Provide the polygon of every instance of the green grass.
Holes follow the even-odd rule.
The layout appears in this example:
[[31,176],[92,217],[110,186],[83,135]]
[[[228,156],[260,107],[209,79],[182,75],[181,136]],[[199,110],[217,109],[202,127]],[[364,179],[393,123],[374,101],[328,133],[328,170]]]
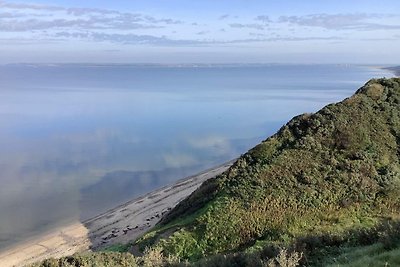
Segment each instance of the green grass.
[[132,245],[131,243],[127,244],[115,244],[107,247],[101,250],[103,252],[118,252],[122,253],[124,252],[128,252]]
[[152,246],[160,239],[162,235],[168,235],[169,232],[173,233],[173,230],[181,228],[194,222],[195,219],[200,215],[204,213],[207,208],[206,206],[195,211],[194,213],[184,217],[178,217],[163,224],[158,224],[154,227],[152,231],[146,234],[135,242],[135,245],[138,245],[140,250],[143,251],[148,247]]
[[333,267],[375,267],[400,266],[400,248],[393,249],[388,251],[384,249],[382,244],[376,244],[364,247],[348,248],[343,249],[343,252],[337,257],[329,260],[322,266]]
[[34,264],[30,267],[134,267],[138,266],[136,258],[132,255],[128,253],[108,252],[97,252],[95,253],[88,253],[76,254],[72,256],[66,257],[59,259],[49,259],[44,261],[40,263]]

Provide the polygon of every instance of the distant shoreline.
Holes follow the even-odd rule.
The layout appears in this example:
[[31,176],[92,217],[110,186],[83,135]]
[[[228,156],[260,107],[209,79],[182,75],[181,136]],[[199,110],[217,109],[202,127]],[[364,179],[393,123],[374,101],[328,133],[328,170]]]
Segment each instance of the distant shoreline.
[[125,244],[138,238],[148,231],[161,220],[162,216],[197,189],[203,182],[222,173],[230,167],[235,160],[226,163],[204,171],[198,174],[181,179],[170,185],[163,187],[127,202],[83,222],[78,221],[65,226],[61,226],[49,232],[6,249],[0,253],[0,267],[23,266],[52,257],[57,258],[89,250],[97,250],[115,244]]
[[392,67],[387,67],[381,69],[392,71],[390,72],[394,73],[395,76],[400,77],[400,66],[396,66]]

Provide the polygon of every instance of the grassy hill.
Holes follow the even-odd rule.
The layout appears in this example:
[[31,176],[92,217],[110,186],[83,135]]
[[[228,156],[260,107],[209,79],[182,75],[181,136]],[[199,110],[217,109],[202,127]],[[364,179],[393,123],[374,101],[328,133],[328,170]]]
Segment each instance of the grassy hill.
[[221,175],[204,183],[201,187],[169,213],[157,227],[136,242],[135,249],[144,250],[149,247],[143,259],[135,259],[145,265],[144,259],[165,256],[157,264],[172,264],[186,266],[191,262],[200,266],[293,266],[297,264],[321,266],[332,264],[342,264],[346,266],[365,266],[353,265],[364,257],[372,257],[378,265],[382,263],[394,264],[398,263],[400,232],[400,112],[400,78],[371,80],[351,97],[339,103],[329,105],[314,114],[305,114],[294,118],[275,134],[240,157],[230,169]]

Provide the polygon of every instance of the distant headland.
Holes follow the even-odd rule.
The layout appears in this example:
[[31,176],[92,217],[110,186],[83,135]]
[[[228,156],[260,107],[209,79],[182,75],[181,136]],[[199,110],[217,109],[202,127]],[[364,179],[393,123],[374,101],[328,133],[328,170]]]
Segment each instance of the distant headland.
[[390,67],[384,68],[384,69],[392,71],[396,76],[400,76],[400,66],[393,66],[395,67]]

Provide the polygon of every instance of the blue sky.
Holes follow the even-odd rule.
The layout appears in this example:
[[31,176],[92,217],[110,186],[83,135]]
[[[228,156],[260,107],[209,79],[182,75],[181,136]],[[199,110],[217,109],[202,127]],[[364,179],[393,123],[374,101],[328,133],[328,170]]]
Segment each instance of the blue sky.
[[145,0],[115,1],[74,0],[54,1],[43,0],[27,1],[0,1],[0,63],[31,62],[45,63],[49,62],[138,63],[343,63],[396,64],[400,62],[400,0],[365,1],[351,0],[321,1],[213,0]]

